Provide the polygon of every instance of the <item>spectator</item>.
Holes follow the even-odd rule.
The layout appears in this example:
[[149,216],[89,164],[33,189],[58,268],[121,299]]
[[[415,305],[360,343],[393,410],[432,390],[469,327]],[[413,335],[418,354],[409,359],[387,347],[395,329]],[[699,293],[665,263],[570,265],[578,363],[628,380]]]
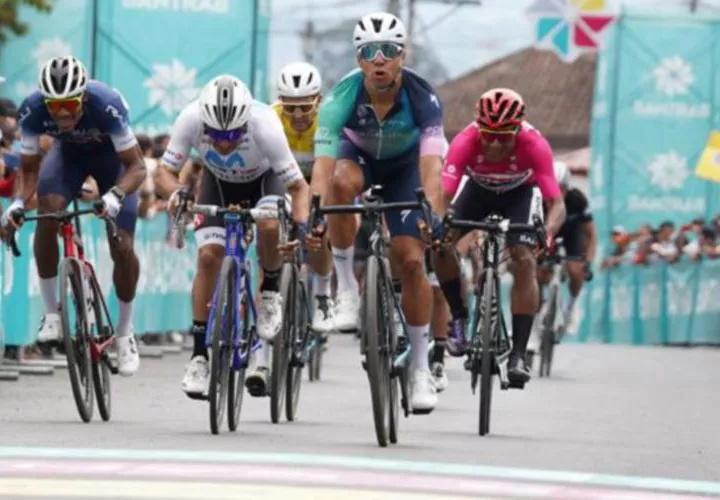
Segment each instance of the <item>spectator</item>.
[[630,248],[631,248],[632,239],[631,235],[627,232],[623,226],[615,226],[611,233],[611,238],[615,245],[615,247],[610,256],[604,259],[601,267],[604,269],[608,269],[617,267],[624,263],[628,263],[631,256]]
[[169,142],[170,138],[170,134],[160,134],[155,136],[153,140],[153,152],[152,157],[159,160],[162,156]]
[[665,221],[659,227],[655,241],[650,245],[651,259],[654,260],[660,259],[672,263],[676,262],[679,259],[680,253],[673,237],[675,232],[675,224],[670,221]]

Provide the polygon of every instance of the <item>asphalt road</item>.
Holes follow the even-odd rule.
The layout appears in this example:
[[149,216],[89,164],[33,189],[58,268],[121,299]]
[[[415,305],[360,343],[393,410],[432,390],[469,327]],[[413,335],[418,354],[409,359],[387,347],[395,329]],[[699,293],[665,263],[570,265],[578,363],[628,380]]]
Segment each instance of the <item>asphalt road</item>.
[[67,373],[60,369],[52,376],[22,376],[18,382],[0,382],[0,498],[232,498],[361,499],[530,498],[694,498],[701,494],[720,497],[720,349],[596,346],[560,346],[552,379],[533,379],[524,390],[495,391],[490,436],[477,435],[478,397],[471,394],[468,375],[457,360],[447,360],[451,384],[433,414],[402,419],[399,444],[382,449],[377,446],[373,430],[369,391],[354,339],[347,336],[332,337],[321,383],[304,383],[297,422],[270,423],[268,398],[254,399],[246,395],[239,431],[210,435],[207,404],[185,398],[179,383],[189,353],[166,355],[161,359],[143,359],[140,373],[131,379],[113,378],[113,416],[111,422],[81,423],[72,400]]

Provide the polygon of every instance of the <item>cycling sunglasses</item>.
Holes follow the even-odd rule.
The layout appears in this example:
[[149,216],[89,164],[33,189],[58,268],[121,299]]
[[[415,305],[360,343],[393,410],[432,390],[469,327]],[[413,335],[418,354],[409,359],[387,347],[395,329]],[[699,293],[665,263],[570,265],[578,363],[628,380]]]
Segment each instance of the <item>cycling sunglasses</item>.
[[505,130],[496,130],[479,127],[478,130],[481,138],[483,142],[490,143],[497,141],[501,143],[506,143],[511,141],[516,135],[519,130],[519,127],[514,127],[513,129]]
[[391,60],[400,55],[404,50],[403,46],[389,42],[373,42],[361,46],[357,51],[358,55],[365,61],[373,61],[377,57],[378,51],[384,60]]
[[50,113],[55,114],[65,111],[72,114],[76,114],[82,105],[83,97],[82,95],[76,97],[59,99],[52,99],[46,98],[44,101],[46,106]]
[[242,127],[230,130],[219,130],[206,126],[205,128],[205,132],[210,138],[213,143],[224,142],[235,142],[240,140],[247,134],[247,126]]
[[315,108],[316,104],[314,103],[302,104],[286,104],[282,103],[282,109],[283,113],[290,115],[294,115],[298,109],[301,114],[308,114],[312,112]]

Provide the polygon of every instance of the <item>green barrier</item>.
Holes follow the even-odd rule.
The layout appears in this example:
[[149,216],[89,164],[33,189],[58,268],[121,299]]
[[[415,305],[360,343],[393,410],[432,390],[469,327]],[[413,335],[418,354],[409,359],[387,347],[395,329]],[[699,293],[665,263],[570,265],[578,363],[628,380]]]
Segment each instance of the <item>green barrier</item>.
[[[139,260],[141,270],[133,311],[133,328],[135,333],[186,331],[191,323],[191,288],[195,270],[196,246],[192,233],[188,233],[185,248],[177,249],[166,241],[169,223],[165,213],[152,219],[138,221],[135,238],[135,250]],[[33,343],[44,308],[40,294],[38,278],[32,252],[32,244],[34,236],[34,224],[29,224],[20,231],[17,237],[22,256],[15,259],[9,251],[0,252],[0,275],[3,288],[0,297],[1,326],[5,333],[5,344],[13,346],[25,346]],[[117,320],[117,301],[112,283],[113,264],[110,255],[103,222],[92,216],[82,218],[82,229],[87,259],[93,263],[100,284],[109,306],[112,319]],[[253,243],[249,257],[251,263],[256,261]],[[257,268],[253,265],[253,283],[257,282]],[[0,332],[0,349],[2,345],[2,336]]]

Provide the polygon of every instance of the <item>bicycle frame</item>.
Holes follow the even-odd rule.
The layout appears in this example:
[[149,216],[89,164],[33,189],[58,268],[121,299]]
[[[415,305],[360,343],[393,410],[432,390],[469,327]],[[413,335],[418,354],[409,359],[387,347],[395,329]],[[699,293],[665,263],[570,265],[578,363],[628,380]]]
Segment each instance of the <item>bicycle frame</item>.
[[[256,309],[253,296],[251,279],[246,258],[246,248],[243,243],[249,245],[250,241],[246,237],[251,229],[250,225],[246,223],[239,214],[226,213],[222,216],[226,231],[225,244],[225,256],[232,257],[235,261],[235,281],[237,288],[235,311],[235,317],[233,323],[232,339],[233,351],[233,369],[237,369],[247,364],[250,354],[260,347],[260,343],[256,341],[244,354],[239,351],[243,340],[237,333],[243,328],[242,302],[243,298],[247,298],[245,306],[249,305],[252,321],[256,323]],[[218,283],[216,283],[210,310],[205,342],[207,347],[211,347],[212,343],[213,319],[217,305]]]

